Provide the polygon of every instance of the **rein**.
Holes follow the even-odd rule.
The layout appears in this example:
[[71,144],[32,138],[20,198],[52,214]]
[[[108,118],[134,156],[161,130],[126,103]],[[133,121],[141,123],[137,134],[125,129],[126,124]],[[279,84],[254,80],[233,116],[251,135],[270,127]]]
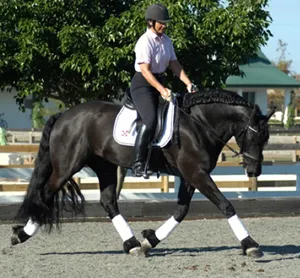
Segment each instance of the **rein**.
[[187,113],[182,109],[179,106],[178,109],[188,116],[191,119],[198,124],[202,126],[204,125],[214,137],[222,143],[235,154],[233,157],[241,155],[241,153],[237,151],[227,144],[227,143],[217,136],[205,118],[201,117],[203,119],[199,120],[193,117]]

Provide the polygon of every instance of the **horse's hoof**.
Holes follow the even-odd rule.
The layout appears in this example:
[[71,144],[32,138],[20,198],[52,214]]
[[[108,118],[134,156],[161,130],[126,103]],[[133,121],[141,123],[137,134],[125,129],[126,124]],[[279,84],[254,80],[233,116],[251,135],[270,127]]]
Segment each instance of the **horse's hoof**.
[[259,249],[261,248],[253,247],[252,248],[248,248],[246,251],[246,255],[252,258],[260,258],[264,256],[263,252]]
[[136,236],[132,236],[132,237],[124,242],[123,245],[124,252],[127,254],[136,255],[140,255],[142,253],[141,248],[141,243],[134,237]]
[[152,246],[148,240],[148,239],[145,238],[142,243],[142,251],[146,257],[149,253],[150,249],[152,249]]
[[24,226],[20,225],[19,225],[12,227],[13,233],[11,237],[11,243],[12,245],[16,245],[20,243],[22,243],[29,239],[32,236],[27,235],[24,230]]
[[20,243],[21,243],[21,242],[17,234],[12,234],[11,239],[11,245],[16,245]]
[[133,249],[129,250],[129,254],[135,256],[140,256],[142,253],[142,248],[140,247],[134,247],[136,248],[131,248]]

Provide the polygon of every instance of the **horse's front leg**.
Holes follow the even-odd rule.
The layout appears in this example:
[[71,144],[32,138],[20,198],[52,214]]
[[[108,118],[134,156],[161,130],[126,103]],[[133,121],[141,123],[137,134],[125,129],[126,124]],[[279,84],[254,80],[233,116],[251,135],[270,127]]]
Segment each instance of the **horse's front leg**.
[[115,228],[123,241],[123,246],[124,252],[130,254],[135,255],[139,255],[141,252],[141,245],[134,235],[129,225],[122,215],[120,214],[117,202],[116,194],[115,189],[115,184],[108,185],[103,187],[103,182],[101,185],[101,198],[100,202],[103,207],[108,214]]
[[156,247],[160,242],[168,237],[180,222],[184,219],[188,212],[190,203],[195,190],[195,188],[190,186],[180,177],[180,185],[178,195],[177,207],[172,217],[169,218],[163,225],[159,227],[156,231],[151,229],[143,230],[142,233],[144,240],[142,243],[142,249],[145,255],[149,252],[150,249]]
[[[194,186],[206,197],[213,203],[218,207],[227,218],[230,226],[237,238],[240,242],[243,250],[243,254],[251,257],[258,258],[263,256],[263,252],[260,250],[259,245],[256,241],[251,238],[248,232],[237,215],[235,210],[233,206],[227,199],[220,191],[217,187],[215,183],[209,175],[203,171],[199,171],[199,173],[193,176],[193,181],[191,181]],[[201,180],[201,183],[197,182]]]
[[130,254],[137,255],[141,254],[141,243],[135,238],[134,234],[129,225],[124,218],[120,213],[118,205],[116,193],[117,177],[117,166],[114,165],[108,162],[105,162],[99,159],[95,159],[88,164],[93,170],[94,170],[98,177],[99,181],[101,194],[100,195],[100,203],[104,209],[108,214],[116,230],[120,236],[123,242],[123,246],[124,252]]

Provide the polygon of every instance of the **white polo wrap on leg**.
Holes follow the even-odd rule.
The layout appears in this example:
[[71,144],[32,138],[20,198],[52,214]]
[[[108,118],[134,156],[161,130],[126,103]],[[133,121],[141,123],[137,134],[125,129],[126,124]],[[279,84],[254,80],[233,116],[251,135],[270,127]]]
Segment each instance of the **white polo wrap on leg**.
[[115,228],[119,234],[123,241],[124,242],[134,236],[132,231],[128,224],[125,220],[121,214],[120,214],[116,216],[112,219],[112,222]]
[[234,215],[228,219],[229,224],[231,227],[234,233],[238,239],[240,241],[241,241],[249,235],[246,229],[245,228],[237,215]]
[[24,226],[24,231],[27,235],[32,236],[34,236],[37,232],[40,226],[37,222],[32,221],[32,219],[30,218],[27,223],[25,227]]
[[156,230],[155,234],[157,238],[161,241],[168,237],[170,233],[174,230],[179,223],[180,222],[177,222],[173,216],[167,220],[163,225]]

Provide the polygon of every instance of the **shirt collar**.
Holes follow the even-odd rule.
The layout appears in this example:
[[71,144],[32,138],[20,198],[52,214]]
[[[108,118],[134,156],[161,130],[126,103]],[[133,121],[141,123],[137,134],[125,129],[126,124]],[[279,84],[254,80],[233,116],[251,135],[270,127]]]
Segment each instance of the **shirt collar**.
[[155,33],[150,30],[150,28],[148,28],[146,32],[150,37],[154,39],[159,38],[161,39],[164,38],[164,34],[160,37]]

